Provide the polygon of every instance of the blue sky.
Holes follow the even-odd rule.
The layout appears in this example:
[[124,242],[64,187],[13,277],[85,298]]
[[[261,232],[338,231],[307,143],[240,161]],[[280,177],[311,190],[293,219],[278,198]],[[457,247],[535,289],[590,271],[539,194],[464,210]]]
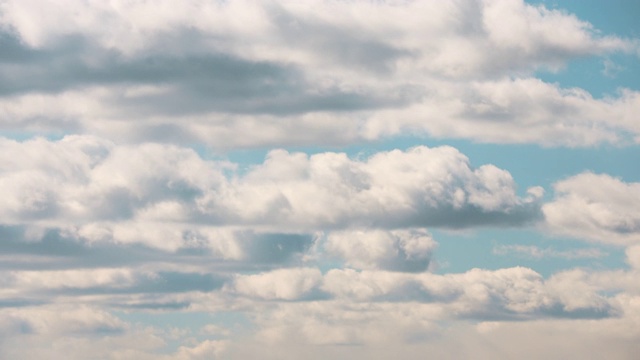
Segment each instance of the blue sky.
[[395,1],[168,1],[0,1],[0,272],[0,359],[350,359],[424,358],[425,353],[439,359],[580,358],[632,359],[640,350],[640,123],[640,48],[639,5],[632,1],[525,1],[517,0]]

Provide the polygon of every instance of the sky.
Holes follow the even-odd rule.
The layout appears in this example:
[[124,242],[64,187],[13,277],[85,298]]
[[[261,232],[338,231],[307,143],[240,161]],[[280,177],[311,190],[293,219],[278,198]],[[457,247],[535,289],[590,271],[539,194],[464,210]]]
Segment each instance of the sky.
[[640,76],[640,3],[633,1],[412,0],[319,0],[297,1],[201,0],[0,0],[0,359],[150,359],[173,360],[218,359],[635,359],[640,351]]

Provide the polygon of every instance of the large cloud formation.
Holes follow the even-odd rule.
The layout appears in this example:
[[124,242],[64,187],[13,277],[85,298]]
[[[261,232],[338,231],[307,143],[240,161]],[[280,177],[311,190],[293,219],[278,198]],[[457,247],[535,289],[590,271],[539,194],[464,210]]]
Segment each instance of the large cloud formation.
[[[429,148],[422,146],[403,151],[380,152],[365,160],[352,160],[343,153],[321,153],[310,156],[281,150],[271,150],[264,162],[241,174],[235,172],[237,165],[228,162],[203,160],[194,150],[169,145],[151,144],[120,146],[98,138],[83,136],[68,136],[58,141],[38,139],[21,142],[5,139],[0,142],[4,172],[1,178],[4,201],[0,210],[5,224],[41,224],[45,226],[89,224],[77,231],[91,240],[98,240],[112,224],[128,224],[118,241],[127,242],[127,237],[140,237],[135,226],[150,223],[161,228],[176,224],[211,226],[246,226],[289,231],[361,226],[372,227],[439,226],[454,228],[485,224],[517,225],[538,220],[540,187],[532,188],[524,199],[517,195],[514,181],[508,172],[489,164],[473,169],[464,155],[452,147]],[[177,246],[166,232],[165,247]]]
[[226,2],[185,1],[175,4],[163,1],[150,2],[50,1],[4,1],[0,10],[0,40],[3,45],[0,74],[0,129],[19,132],[59,134],[71,131],[138,141],[200,142],[219,148],[293,144],[340,144],[404,134],[424,134],[502,143],[537,143],[561,146],[587,146],[600,143],[637,142],[640,130],[633,118],[640,103],[638,93],[627,89],[598,100],[584,91],[541,82],[532,76],[535,71],[558,71],[571,60],[589,56],[638,51],[637,41],[601,35],[587,23],[561,11],[533,6],[518,0],[490,1],[467,0],[454,2],[346,2],[316,1],[301,3],[240,1]]
[[[608,175],[586,172],[556,180],[548,197],[542,187],[519,188],[509,170],[489,163],[473,164],[465,154],[451,146],[415,146],[356,155],[339,147],[415,137],[560,147],[637,146],[640,141],[640,92],[625,88],[597,97],[582,89],[542,81],[539,73],[558,72],[580,59],[639,56],[640,40],[607,35],[570,13],[516,0],[396,1],[272,1],[0,0],[0,331],[0,358],[17,359],[313,359],[464,358],[516,358],[533,359],[600,358],[630,360],[640,352],[640,242],[639,183]],[[525,266],[471,268],[449,273],[437,254],[455,235],[470,236],[485,229],[526,229],[534,233],[597,242],[600,249],[557,249],[514,241],[494,246],[494,254],[562,259],[569,264],[550,273]],[[232,152],[250,147],[266,154],[260,161],[230,161]],[[614,269],[604,265],[608,246],[627,260]],[[596,267],[572,268],[573,259],[593,260]]]

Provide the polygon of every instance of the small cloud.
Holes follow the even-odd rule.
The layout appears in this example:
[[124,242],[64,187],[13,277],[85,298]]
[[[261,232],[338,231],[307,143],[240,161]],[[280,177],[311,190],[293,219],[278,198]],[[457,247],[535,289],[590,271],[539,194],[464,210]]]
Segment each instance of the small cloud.
[[640,200],[640,182],[626,182],[606,174],[597,174],[586,172],[558,182],[554,184],[555,194],[553,201],[545,204],[542,208],[547,226],[555,234],[566,235],[580,239],[625,246],[637,244],[640,240],[640,212],[637,205]]
[[532,258],[538,260],[545,258],[560,258],[568,260],[579,259],[592,259],[605,257],[609,255],[609,254],[596,248],[589,248],[565,250],[557,250],[550,247],[542,248],[536,246],[514,245],[498,245],[493,248],[492,253],[496,255],[506,256],[512,254],[523,257]]
[[626,69],[622,66],[617,64],[611,60],[606,58],[603,62],[603,67],[602,71],[601,71],[604,76],[611,78],[616,78],[618,74],[624,70]]

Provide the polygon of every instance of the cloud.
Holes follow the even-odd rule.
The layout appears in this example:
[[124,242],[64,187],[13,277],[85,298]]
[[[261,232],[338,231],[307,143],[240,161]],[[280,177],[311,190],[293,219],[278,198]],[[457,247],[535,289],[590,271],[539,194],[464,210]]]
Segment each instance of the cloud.
[[23,333],[47,335],[53,334],[64,335],[73,335],[82,334],[86,336],[98,336],[108,334],[118,334],[124,332],[128,326],[124,322],[105,311],[84,305],[80,306],[56,305],[46,307],[33,307],[1,309],[0,313],[3,323],[7,320],[13,323],[18,322],[22,324],[17,330],[17,332],[8,334],[9,337],[14,336],[18,336]]
[[306,268],[297,269],[280,269],[265,273],[253,275],[241,275],[236,278],[233,285],[233,290],[243,295],[270,300],[290,300],[299,299],[307,295],[316,287],[321,283],[322,275],[318,269]]
[[[511,268],[492,271],[476,269],[460,274],[402,274],[394,272],[339,270],[332,270],[325,275],[323,288],[336,296],[332,300],[270,303],[254,310],[258,331],[250,349],[282,349],[282,357],[294,357],[309,349],[322,345],[322,356],[334,353],[338,356],[371,356],[381,359],[392,353],[405,354],[409,358],[415,358],[427,351],[432,354],[442,354],[444,359],[479,353],[481,358],[503,357],[505,353],[515,352],[528,346],[523,343],[505,345],[500,342],[511,338],[512,332],[536,338],[537,345],[531,349],[533,358],[547,351],[539,344],[555,344],[554,337],[545,334],[571,333],[567,340],[572,344],[591,339],[606,347],[617,344],[615,357],[626,360],[636,347],[638,302],[637,297],[609,292],[606,280],[597,279],[599,272],[595,271],[589,276],[578,276],[573,270],[545,280],[532,270],[524,268]],[[413,282],[419,284],[424,294],[430,294],[430,298],[412,296],[407,285]],[[229,351],[237,356],[249,356],[246,350],[232,346]],[[575,352],[575,348],[558,345],[561,353]],[[408,296],[402,299],[388,297],[391,292]],[[311,356],[320,356],[319,352],[311,351]],[[512,321],[534,319],[536,321]]]
[[[52,305],[38,308],[6,309],[0,310],[0,331],[7,329],[2,326],[5,322],[22,323],[22,328],[9,334],[3,333],[0,339],[0,356],[4,358],[17,358],[29,360],[47,357],[74,359],[82,359],[99,357],[104,358],[111,357],[123,359],[152,359],[177,360],[210,358],[214,355],[219,355],[226,345],[225,340],[205,340],[192,346],[182,346],[174,352],[169,349],[171,340],[189,341],[184,334],[178,338],[159,329],[150,327],[143,328],[132,322],[126,322],[111,314],[100,309],[83,305],[74,304],[72,305]],[[25,327],[29,331],[25,334]]]
[[541,248],[537,246],[513,245],[498,245],[493,248],[492,253],[498,255],[509,255],[513,254],[536,259],[551,258],[561,258],[569,260],[576,259],[602,258],[608,255],[608,254],[599,249],[595,248],[574,249],[568,250],[557,250],[550,247],[545,248]]
[[294,301],[306,304],[299,306],[327,309],[336,306],[352,306],[357,309],[368,304],[398,304],[399,309],[404,304],[423,304],[427,311],[424,316],[434,316],[433,321],[447,317],[461,319],[492,320],[523,320],[542,317],[557,318],[600,318],[616,316],[618,312],[616,302],[602,293],[612,288],[601,285],[605,283],[596,277],[582,276],[578,270],[573,277],[571,272],[561,273],[545,281],[540,274],[528,268],[516,267],[493,271],[474,269],[460,274],[405,273],[374,270],[331,269],[323,275],[316,269],[304,268],[280,269],[253,275],[237,276],[232,285],[222,290],[238,296],[270,301]]
[[206,340],[193,347],[182,346],[178,351],[175,358],[177,360],[206,360],[215,359],[219,357],[221,353],[223,353],[228,345],[228,342],[219,340],[218,341],[210,340]]
[[[637,302],[632,294],[637,290],[635,269],[624,272],[589,272],[575,270],[559,273],[546,280],[533,270],[518,267],[493,271],[477,269],[458,274],[404,273],[384,271],[358,271],[346,269],[333,269],[323,274],[316,268],[278,269],[251,275],[238,275],[224,287],[205,293],[164,294],[151,292],[146,296],[113,293],[107,298],[85,297],[83,302],[92,301],[112,309],[134,309],[125,307],[127,302],[133,306],[149,299],[159,305],[164,301],[183,299],[191,303],[190,312],[207,308],[222,311],[241,311],[253,320],[251,338],[244,341],[257,341],[256,347],[280,347],[288,356],[297,351],[290,347],[364,345],[354,347],[365,351],[381,341],[389,345],[440,347],[456,326],[471,327],[480,322],[479,333],[491,336],[522,321],[529,326],[539,326],[566,331],[582,324],[593,330],[579,333],[578,338],[589,337],[592,331],[599,333],[604,330],[598,324],[610,329],[633,326]],[[2,349],[3,354],[34,354],[53,350],[47,344],[62,349],[73,343],[72,358],[82,358],[83,343],[95,336],[96,352],[113,355],[116,348],[124,358],[152,355],[160,356],[160,349],[171,334],[146,333],[102,310],[87,306],[75,312],[63,311],[68,306],[59,304],[4,308],[0,312],[0,328],[13,342]],[[23,284],[36,288],[59,286],[46,280],[48,275],[66,287],[122,284],[117,278],[132,273],[120,270],[94,270],[93,272],[75,271],[58,273],[36,272],[16,274]],[[203,340],[179,348],[166,358],[222,351],[227,355],[234,354],[239,343],[215,340]],[[65,297],[58,297],[58,301],[77,303],[78,295],[68,291]],[[168,310],[145,304],[144,309],[157,311]],[[30,341],[36,341],[37,347],[17,347]],[[19,288],[3,285],[3,291],[14,291]],[[44,337],[54,338],[53,343],[41,342]],[[109,299],[120,299],[120,303],[110,303]],[[125,338],[141,340],[124,342]],[[186,333],[178,338],[190,336]]]
[[403,151],[380,152],[364,160],[354,160],[341,153],[320,153],[311,156],[279,150],[270,151],[263,163],[255,166],[244,174],[234,174],[235,165],[227,162],[203,160],[194,150],[169,145],[147,144],[135,146],[118,146],[97,138],[78,136],[68,136],[57,142],[38,139],[21,142],[4,139],[0,145],[6,154],[22,154],[0,158],[8,171],[0,179],[6,200],[0,210],[6,225],[27,224],[61,228],[71,235],[90,242],[107,241],[124,244],[140,243],[169,250],[185,247],[190,240],[211,243],[213,237],[225,237],[217,229],[226,226],[245,226],[290,232],[356,226],[398,227],[417,226],[437,226],[455,228],[483,225],[521,225],[536,221],[539,215],[538,188],[524,199],[516,195],[515,183],[508,172],[489,164],[473,169],[465,156],[452,147],[429,148],[422,146]]
[[586,172],[558,182],[554,186],[556,194],[554,200],[544,205],[542,209],[549,229],[557,234],[566,235],[581,239],[609,244],[626,246],[636,244],[640,241],[640,214],[637,205],[640,200],[640,183],[628,183],[605,174],[595,174]]
[[[173,264],[184,269],[189,268],[199,271],[218,269],[222,271],[242,270],[248,268],[259,269],[296,262],[311,249],[315,241],[313,234],[263,233],[248,230],[237,230],[206,228],[186,230],[179,235],[180,243],[170,247],[163,243],[169,235],[167,231],[175,231],[175,227],[166,227],[159,232],[146,234],[146,238],[132,238],[129,242],[115,234],[117,241],[110,237],[93,239],[89,234],[70,230],[49,229],[31,234],[29,225],[0,227],[0,234],[3,238],[0,248],[3,252],[1,269],[12,270],[54,270],[91,269],[119,267],[135,267],[142,264]],[[118,225],[126,227],[131,224]]]
[[440,275],[426,273],[421,275],[397,274],[371,271],[333,270],[326,274],[324,289],[338,298],[348,298],[360,301],[375,300],[416,301],[442,305],[441,310],[451,312],[457,316],[481,319],[525,318],[532,315],[562,317],[597,317],[614,315],[615,311],[605,298],[599,295],[595,289],[581,294],[589,298],[579,299],[563,288],[547,286],[539,274],[528,268],[509,268],[493,271],[474,269],[465,273]]
[[[509,172],[490,163],[472,165],[466,155],[449,146],[398,149],[357,156],[327,150],[327,146],[354,146],[408,136],[500,144],[532,144],[563,147],[636,146],[640,141],[640,92],[623,88],[596,98],[586,90],[540,80],[540,74],[561,72],[576,61],[595,60],[606,68],[595,76],[615,75],[615,63],[638,55],[638,40],[606,34],[570,13],[516,0],[394,1],[197,1],[2,0],[0,4],[0,202],[0,359],[89,358],[184,360],[220,358],[335,359],[438,358],[633,358],[640,350],[639,184],[587,172],[554,183],[555,194],[545,203],[543,187],[519,188]],[[626,249],[626,263],[611,269],[572,268],[545,277],[530,268],[474,269],[458,273],[433,273],[438,244],[428,229],[468,231],[483,227],[529,228]],[[494,254],[567,259],[594,259],[606,256],[605,248],[558,249],[506,244],[493,247]],[[225,153],[242,148],[265,150],[266,158],[253,164],[225,161]],[[292,151],[293,144],[312,151]]]
[[345,260],[346,265],[361,269],[378,269],[415,272],[427,270],[431,262],[432,254],[437,244],[426,230],[419,229],[415,230],[400,230],[384,231],[380,230],[332,232],[328,236],[324,247],[328,252]]
[[594,99],[582,89],[567,89],[530,77],[538,70],[558,71],[573,59],[637,51],[637,41],[602,35],[589,24],[569,14],[516,0],[448,2],[438,5],[416,2],[347,2],[316,1],[304,4],[243,1],[220,3],[184,2],[180,4],[134,2],[107,4],[71,1],[64,6],[53,2],[11,1],[3,2],[0,39],[7,50],[0,63],[0,129],[39,134],[83,133],[135,142],[162,141],[184,144],[198,142],[217,148],[319,144],[347,144],[407,134],[462,138],[496,143],[534,143],[556,146],[591,146],[602,143],[636,143],[640,130],[631,116],[638,107],[638,93],[628,89],[604,99]]
[[[243,1],[204,4],[190,1],[172,7],[167,1],[152,5],[141,2],[110,4],[74,1],[62,6],[53,2],[13,1],[3,4],[3,24],[15,31],[29,47],[42,48],[73,35],[92,38],[99,47],[116,50],[129,56],[155,52],[163,39],[167,47],[165,53],[206,51],[216,47],[242,55],[298,62],[316,60],[316,66],[327,60],[334,67],[355,67],[378,72],[383,67],[366,65],[387,63],[403,56],[412,55],[425,62],[428,57],[435,58],[432,66],[441,71],[444,66],[454,75],[453,69],[472,69],[484,66],[509,69],[519,66],[537,66],[564,61],[575,57],[615,50],[631,50],[632,43],[615,37],[598,36],[591,25],[563,12],[530,5],[518,0],[498,1],[469,1],[451,2],[438,6],[413,2],[400,4],[389,2],[371,4],[367,2],[337,3],[317,1],[306,4]],[[166,35],[187,30],[194,32],[191,40],[182,44],[173,42],[181,39]],[[480,52],[477,43],[497,51]],[[292,36],[296,33],[305,35],[303,42]],[[490,61],[503,58],[498,67]],[[504,58],[503,52],[519,55]],[[238,40],[244,40],[245,46],[238,46]],[[56,14],[55,20],[50,19],[49,14]],[[358,16],[366,11],[367,17]]]
[[635,246],[627,248],[626,253],[627,257],[627,261],[632,267],[636,269],[640,269],[640,246]]

